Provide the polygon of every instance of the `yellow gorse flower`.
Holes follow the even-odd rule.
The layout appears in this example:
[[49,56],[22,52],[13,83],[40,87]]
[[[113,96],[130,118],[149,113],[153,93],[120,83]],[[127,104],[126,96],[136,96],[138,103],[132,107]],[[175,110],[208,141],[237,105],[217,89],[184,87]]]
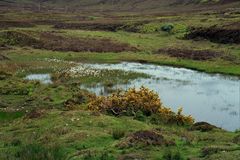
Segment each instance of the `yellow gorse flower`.
[[108,112],[118,115],[124,114],[128,111],[132,114],[136,113],[138,111],[146,112],[159,115],[159,117],[165,121],[170,122],[175,122],[182,125],[185,124],[191,124],[195,121],[194,120],[191,116],[186,116],[182,114],[183,109],[181,106],[178,110],[177,113],[173,112],[170,108],[164,107],[157,93],[148,89],[149,88],[142,87],[138,90],[134,88],[131,88],[124,92],[118,92],[106,97],[102,96],[94,97],[88,105],[88,108],[93,111]]

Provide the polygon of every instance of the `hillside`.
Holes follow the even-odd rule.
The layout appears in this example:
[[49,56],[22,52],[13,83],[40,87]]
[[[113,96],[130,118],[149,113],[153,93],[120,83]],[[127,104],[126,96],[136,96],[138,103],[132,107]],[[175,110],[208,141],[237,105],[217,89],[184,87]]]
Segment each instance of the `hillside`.
[[240,2],[237,0],[130,0],[132,1],[126,0],[48,0],[50,1],[44,0],[4,0],[0,2],[0,7],[3,8],[25,9],[32,10],[49,10],[66,11],[71,12],[88,11],[92,10],[103,11],[126,11],[130,12],[135,11],[153,11],[157,12],[166,11],[179,11],[198,10],[213,9],[221,7],[225,8],[240,7]]

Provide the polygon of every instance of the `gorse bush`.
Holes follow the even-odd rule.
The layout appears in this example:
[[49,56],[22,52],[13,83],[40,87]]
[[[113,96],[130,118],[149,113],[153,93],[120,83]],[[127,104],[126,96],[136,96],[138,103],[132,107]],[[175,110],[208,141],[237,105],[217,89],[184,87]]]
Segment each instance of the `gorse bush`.
[[157,115],[158,119],[159,119],[163,122],[172,122],[176,123],[180,125],[188,124],[192,124],[194,121],[192,117],[190,116],[184,116],[182,113],[182,108],[179,109],[177,113],[174,112],[170,109],[163,106],[158,94],[144,87],[142,87],[138,90],[134,88],[131,88],[126,91],[122,92],[118,92],[113,94],[109,96],[99,96],[92,99],[88,105],[88,108],[92,111],[98,111],[102,113],[116,115],[114,116],[119,116],[123,115],[128,116],[136,116],[139,111],[141,111],[145,117],[146,116]]
[[173,112],[170,108],[169,108],[164,107],[160,108],[158,113],[157,115],[162,122],[169,123],[177,123],[179,125],[184,125],[188,124],[186,125],[193,124],[194,122],[194,120],[191,115],[187,116],[183,115],[182,113],[183,109],[182,107],[178,109],[177,113]]
[[156,113],[162,106],[162,104],[157,94],[144,87],[141,87],[139,91],[134,88],[132,88],[124,92],[118,92],[106,97],[102,96],[97,97],[92,100],[88,105],[89,109],[94,111],[98,111],[102,112],[109,113],[116,115],[127,115],[131,116],[135,115],[137,111],[141,110],[145,115],[151,115],[151,113]]

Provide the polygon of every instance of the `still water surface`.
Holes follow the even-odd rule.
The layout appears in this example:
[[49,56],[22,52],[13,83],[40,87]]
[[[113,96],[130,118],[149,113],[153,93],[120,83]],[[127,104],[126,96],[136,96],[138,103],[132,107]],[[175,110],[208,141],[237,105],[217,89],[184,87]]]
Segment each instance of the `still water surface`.
[[27,76],[26,75],[25,79],[30,80],[37,80],[41,82],[41,83],[48,84],[52,83],[50,74],[31,74]]

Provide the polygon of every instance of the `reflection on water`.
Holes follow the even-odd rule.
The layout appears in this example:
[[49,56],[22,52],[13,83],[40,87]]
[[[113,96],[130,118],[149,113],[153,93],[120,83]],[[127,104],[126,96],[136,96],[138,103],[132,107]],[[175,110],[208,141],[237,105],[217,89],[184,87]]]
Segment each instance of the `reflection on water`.
[[44,84],[51,84],[52,83],[50,74],[31,74],[27,76],[26,75],[25,79],[30,80],[37,80]]
[[[176,111],[179,106],[183,106],[185,114],[191,114],[198,121],[206,121],[228,130],[234,130],[240,128],[239,101],[239,94],[240,82],[239,78],[231,76],[225,76],[217,74],[212,75],[187,69],[153,65],[136,63],[122,63],[118,64],[85,64],[92,68],[102,69],[120,69],[126,71],[132,71],[149,74],[153,77],[146,79],[139,79],[131,81],[129,84],[119,85],[115,85],[113,89],[126,89],[130,87],[141,87],[142,85],[156,91],[160,96],[164,104]],[[105,95],[109,93],[109,89],[99,85],[98,86],[87,88],[89,87],[81,86],[99,95],[104,94]]]

